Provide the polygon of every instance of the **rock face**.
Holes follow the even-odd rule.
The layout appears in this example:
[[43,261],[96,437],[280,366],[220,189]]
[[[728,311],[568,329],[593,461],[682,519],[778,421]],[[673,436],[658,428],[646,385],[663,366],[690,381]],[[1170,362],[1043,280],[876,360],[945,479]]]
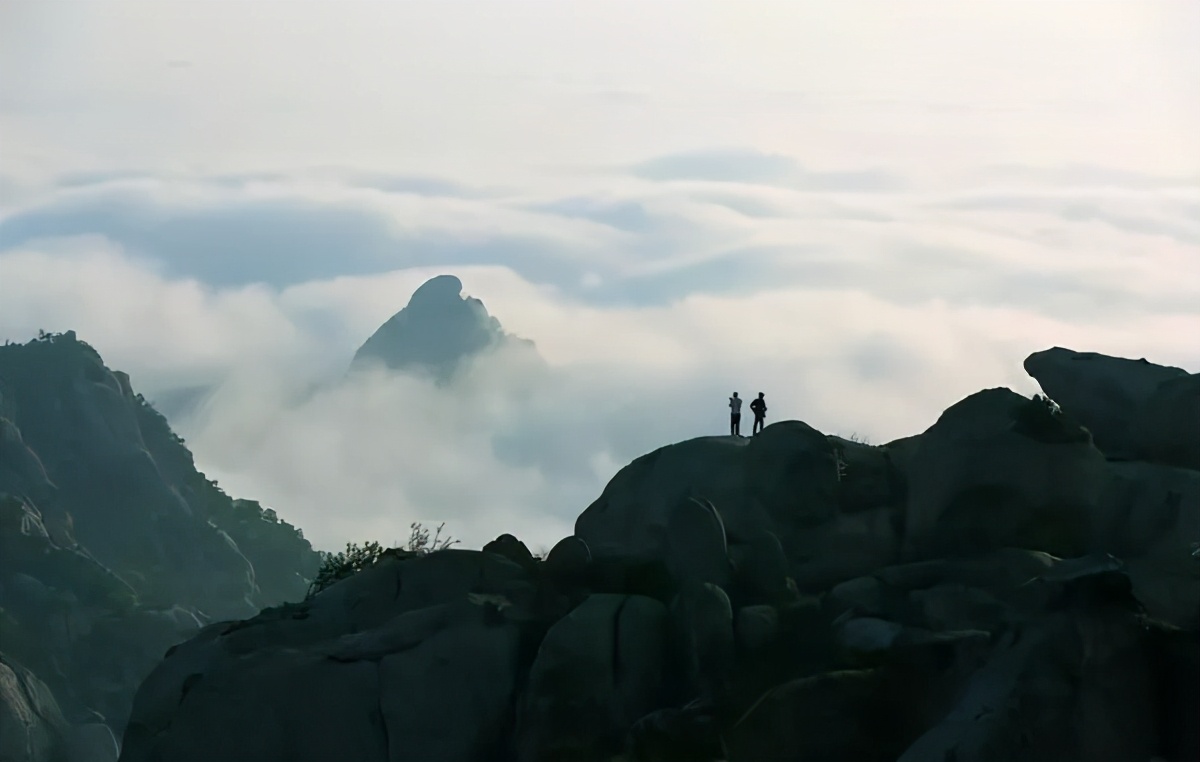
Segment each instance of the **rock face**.
[[[1055,347],[1030,355],[1024,362],[1025,370],[1038,381],[1043,391],[1090,430],[1099,449],[1111,458],[1137,459],[1144,453],[1146,437],[1153,441],[1168,432],[1142,430],[1139,438],[1133,431],[1145,408],[1158,393],[1160,385],[1172,381],[1184,383],[1173,392],[1184,396],[1200,394],[1193,381],[1190,385],[1181,381],[1189,375],[1182,369],[1157,365],[1147,362]],[[1179,430],[1185,440],[1200,436],[1200,428],[1193,426],[1189,435]],[[1196,407],[1189,411],[1191,420],[1196,421]],[[1168,420],[1160,423],[1166,430],[1172,427]],[[1186,413],[1176,405],[1175,414]]]
[[489,314],[480,300],[461,296],[463,285],[456,276],[440,275],[426,282],[414,292],[408,305],[383,324],[356,352],[351,368],[380,363],[389,368],[425,374],[443,382],[448,380],[465,362],[485,352],[503,348],[516,350],[531,359],[538,359],[533,344],[504,332],[498,320]]
[[717,508],[730,544],[743,542],[763,531],[773,532],[787,548],[806,531],[835,517],[838,509],[839,484],[833,447],[823,434],[796,420],[769,425],[759,436],[751,438],[705,437],[667,446],[638,459],[617,473],[599,498],[577,518],[575,534],[587,542],[595,557],[629,555],[645,558],[665,558],[668,551],[670,520],[680,504],[693,497],[705,499]]
[[596,748],[619,748],[628,729],[642,717],[659,707],[665,697],[665,671],[668,628],[667,608],[658,600],[640,595],[594,594],[550,627],[529,670],[529,679],[518,720],[517,743],[518,759],[531,761],[575,758]]
[[109,370],[95,351],[70,332],[0,349],[0,652],[31,671],[50,690],[68,722],[81,726],[71,737],[74,758],[84,759],[79,748],[100,738],[97,716],[121,734],[136,688],[168,648],[194,634],[205,620],[251,616],[264,606],[302,598],[320,559],[299,531],[251,501],[234,501],[196,470],[190,453],[164,420],[133,388],[127,375]]
[[958,552],[976,553],[1007,546],[1040,548],[1063,556],[1083,553],[1087,546],[1089,526],[1107,484],[1108,466],[1102,453],[1090,444],[1085,434],[1072,441],[1067,437],[1035,436],[1021,426],[1026,420],[1025,410],[1039,406],[1006,389],[993,389],[974,394],[948,409],[922,437],[907,465],[906,557],[915,558],[946,555]]
[[[170,655],[143,685],[126,735],[122,759],[276,759],[412,760],[492,758],[506,746],[515,708],[511,700],[522,663],[526,668],[536,647],[533,590],[525,572],[513,562],[490,552],[447,550],[415,560],[389,558],[367,571],[332,586],[309,602],[270,610],[244,623],[214,625]],[[226,724],[230,711],[239,717]],[[184,706],[189,719],[180,723]],[[242,683],[250,675],[252,690]]]
[[1200,471],[1200,374],[1191,374],[1186,376],[1168,379],[1160,384],[1139,409],[1131,428],[1132,446],[1141,459]]

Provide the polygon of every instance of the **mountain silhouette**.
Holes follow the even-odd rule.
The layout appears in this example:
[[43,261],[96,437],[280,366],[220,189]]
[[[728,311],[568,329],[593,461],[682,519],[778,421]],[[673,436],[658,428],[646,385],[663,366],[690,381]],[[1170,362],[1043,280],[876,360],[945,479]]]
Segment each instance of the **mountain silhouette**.
[[407,305],[382,325],[357,351],[351,364],[352,369],[380,363],[391,369],[431,376],[440,382],[448,381],[465,363],[488,352],[503,349],[523,350],[536,355],[534,343],[505,332],[498,320],[490,315],[479,299],[461,296],[463,285],[460,279],[452,275],[439,275],[427,281],[416,290]]

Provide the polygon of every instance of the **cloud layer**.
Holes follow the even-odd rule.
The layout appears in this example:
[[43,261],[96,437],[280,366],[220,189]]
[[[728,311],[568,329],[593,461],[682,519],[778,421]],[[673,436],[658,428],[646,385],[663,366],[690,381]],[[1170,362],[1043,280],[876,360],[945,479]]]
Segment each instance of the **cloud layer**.
[[[817,193],[760,182],[635,177],[636,167],[600,192],[582,182],[557,198],[530,192],[461,193],[452,181],[387,190],[346,177],[230,181],[226,178],[75,178],[39,201],[12,209],[0,225],[0,278],[10,295],[0,308],[6,339],[73,327],[169,411],[205,469],[231,492],[273,504],[325,548],[368,537],[401,540],[410,521],[440,522],[473,546],[509,530],[542,547],[553,543],[621,465],[663,443],[726,430],[724,400],[732,390],[768,393],[773,419],[799,418],[823,430],[884,441],[920,431],[961,396],[995,384],[1037,391],[1019,367],[1027,353],[1057,344],[1200,368],[1200,356],[1185,336],[1200,335],[1200,280],[1190,236],[1199,230],[1186,190],[1028,186],[999,191]],[[445,270],[456,273],[510,331],[535,340],[552,369],[530,369],[503,355],[486,357],[448,388],[386,372],[344,376],[353,350],[426,279]],[[1115,224],[1095,214],[1063,213],[1082,205],[1140,219],[1142,225]]]

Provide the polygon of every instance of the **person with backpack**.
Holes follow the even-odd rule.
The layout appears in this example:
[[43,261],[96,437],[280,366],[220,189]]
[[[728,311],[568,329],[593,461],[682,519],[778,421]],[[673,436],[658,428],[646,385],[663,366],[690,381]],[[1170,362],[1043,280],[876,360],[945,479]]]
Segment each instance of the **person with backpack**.
[[760,392],[757,399],[753,400],[749,406],[754,415],[754,420],[752,430],[752,435],[757,435],[765,426],[765,416],[767,409],[764,398],[764,394]]
[[740,436],[740,426],[741,408],[743,400],[739,397],[737,392],[733,392],[732,396],[729,399],[731,436]]

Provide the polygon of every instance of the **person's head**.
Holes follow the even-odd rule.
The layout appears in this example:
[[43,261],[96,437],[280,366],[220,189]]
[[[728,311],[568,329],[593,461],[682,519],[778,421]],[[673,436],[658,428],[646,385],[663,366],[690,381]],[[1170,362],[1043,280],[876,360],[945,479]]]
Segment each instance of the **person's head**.
[[760,392],[759,394],[758,392],[758,398],[762,399],[763,397],[764,399],[764,393]]
[[736,398],[738,397],[738,393],[736,391],[732,393],[732,395],[735,399]]

